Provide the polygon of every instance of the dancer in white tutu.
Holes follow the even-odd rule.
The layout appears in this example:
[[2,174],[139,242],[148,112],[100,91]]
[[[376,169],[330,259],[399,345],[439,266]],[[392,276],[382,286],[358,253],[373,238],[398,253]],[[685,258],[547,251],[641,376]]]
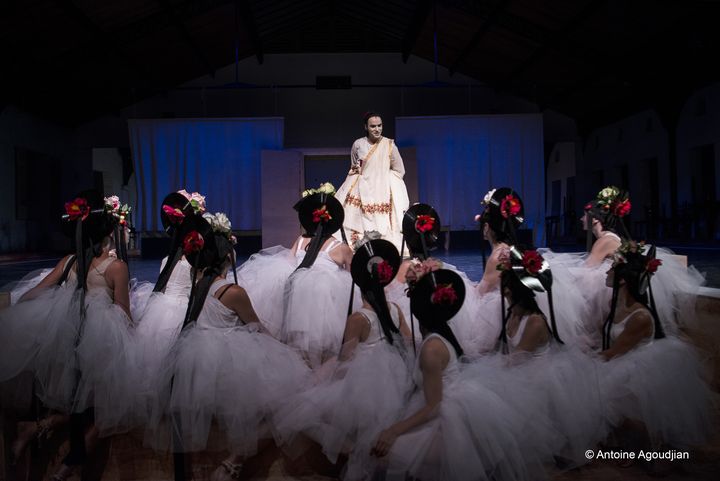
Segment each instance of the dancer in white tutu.
[[388,241],[377,239],[358,243],[352,263],[353,279],[362,291],[363,306],[347,319],[340,360],[330,377],[301,393],[288,399],[275,417],[276,438],[294,456],[300,455],[303,442],[299,434],[304,434],[319,444],[330,462],[336,463],[340,454],[349,454],[342,475],[343,480],[358,480],[371,479],[375,469],[375,458],[370,456],[370,450],[381,429],[397,420],[401,414],[412,386],[406,342],[410,341],[410,333],[399,307],[386,301],[383,289],[392,279],[400,266],[400,258],[396,248]]
[[[297,255],[297,241],[291,249],[278,245],[264,249],[253,255],[244,263],[236,269],[238,282],[245,289],[262,324],[275,337],[280,339],[283,320],[285,284],[290,276],[302,261],[302,256]],[[308,189],[303,192],[303,197],[318,193],[332,195],[336,192],[333,185],[327,182],[322,184],[316,189]]]
[[[232,454],[213,475],[213,479],[236,479],[241,469],[240,462],[258,451],[261,440],[271,438],[267,423],[277,403],[297,392],[304,383],[309,372],[301,358],[295,351],[262,332],[260,324],[244,289],[227,281],[225,276],[232,265],[232,243],[229,225],[220,222],[211,226],[204,218],[193,218],[194,227],[185,238],[184,247],[189,262],[203,274],[193,292],[186,317],[186,327],[169,355],[159,389],[159,397],[149,426],[148,441],[160,448],[170,448],[177,452],[198,451],[206,449],[229,449]],[[222,434],[222,440],[219,445],[209,444],[211,427],[216,422]]]
[[[295,206],[305,235],[298,238],[293,246],[292,251],[299,264],[287,281],[284,294],[284,315],[280,338],[286,343],[300,350],[312,368],[316,368],[339,352],[350,300],[352,280],[349,270],[353,252],[350,247],[331,236],[341,227],[344,216],[343,208],[334,196],[324,193],[315,193],[303,197]],[[355,307],[360,305],[359,295],[353,295]]]
[[527,429],[524,420],[528,413],[517,412],[506,404],[497,394],[478,383],[461,381],[458,359],[464,353],[447,321],[460,309],[465,295],[465,288],[462,279],[452,271],[439,270],[427,274],[413,288],[411,296],[414,313],[420,321],[424,337],[413,374],[417,387],[405,411],[405,418],[382,431],[372,450],[375,455],[384,459],[386,479],[452,480],[505,479],[537,479],[542,472],[542,462],[552,451],[544,444],[548,440]]
[[711,391],[704,379],[704,370],[695,348],[678,337],[666,334],[666,327],[673,324],[659,318],[653,304],[651,280],[658,269],[664,267],[663,262],[655,257],[655,251],[633,241],[624,242],[614,259],[614,264],[607,274],[607,286],[612,288],[611,311],[604,327],[604,349],[600,355],[608,361],[601,365],[601,384],[606,406],[606,418],[612,426],[621,426],[626,420],[637,426],[638,422],[649,438],[643,448],[658,448],[665,444],[675,447],[697,446],[707,441],[713,422],[713,406],[717,401],[717,395]]
[[137,376],[140,407],[137,408],[142,412],[149,408],[156,392],[159,372],[166,357],[179,334],[185,317],[192,284],[191,267],[186,258],[183,250],[185,237],[189,235],[192,222],[184,222],[195,216],[202,215],[205,211],[204,196],[198,193],[189,194],[184,191],[169,193],[163,201],[160,213],[162,225],[171,238],[169,254],[163,259],[159,276],[145,309],[137,322],[138,370]]
[[[500,250],[498,269],[500,273],[504,304],[509,306],[502,320],[501,350],[505,355],[481,359],[469,366],[463,374],[472,381],[494,390],[511,406],[523,413],[533,413],[526,421],[537,426],[545,421],[554,427],[560,437],[555,445],[549,439],[545,445],[553,448],[553,453],[567,468],[587,463],[586,451],[593,448],[604,439],[606,432],[601,413],[601,399],[595,361],[576,347],[565,345],[558,333],[552,299],[554,277],[547,262],[534,250],[523,250],[515,246]],[[536,294],[545,295],[548,300],[549,315],[545,314],[538,304]]]
[[[77,286],[67,302],[55,299],[40,337],[40,346],[34,364],[39,396],[46,405],[66,413],[71,411],[70,424],[71,450],[53,479],[64,479],[84,463],[88,452],[92,453],[100,433],[106,434],[124,429],[131,424],[133,397],[131,373],[132,365],[131,325],[128,274],[127,265],[109,254],[120,245],[115,244],[113,230],[119,225],[121,234],[126,226],[121,209],[94,191],[86,191],[66,205],[67,231],[75,232],[77,252],[76,256],[67,260],[63,268],[69,282]],[[66,421],[68,417],[52,415],[38,423],[34,434],[32,430],[21,433],[23,437],[44,432]],[[31,297],[35,294],[31,290],[26,296]]]

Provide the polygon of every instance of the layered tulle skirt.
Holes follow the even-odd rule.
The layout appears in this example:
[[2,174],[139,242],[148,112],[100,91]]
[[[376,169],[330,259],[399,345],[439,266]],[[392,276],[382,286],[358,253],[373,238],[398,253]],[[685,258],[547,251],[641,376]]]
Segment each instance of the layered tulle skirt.
[[275,417],[274,430],[278,444],[284,445],[291,454],[299,455],[302,443],[297,437],[301,432],[318,443],[329,460],[335,463],[342,452],[350,453],[342,478],[346,480],[370,479],[375,469],[376,458],[370,456],[371,449],[381,430],[399,420],[413,386],[408,363],[408,351],[399,336],[393,346],[383,340],[370,345],[359,344],[350,360],[339,363],[331,377],[285,401]]
[[[468,377],[463,375],[450,384],[443,386],[443,397],[435,418],[397,438],[387,458],[386,480],[404,479],[408,476],[423,480],[444,480],[453,481],[493,479],[500,480],[540,479],[544,477],[544,463],[552,461],[552,455],[561,441],[560,435],[539,408],[527,405],[532,399],[532,390],[521,385],[506,386],[504,395],[499,394],[497,382],[504,384],[504,380],[494,382],[487,376],[503,376],[500,371],[488,369],[489,374],[479,371]],[[416,412],[425,404],[424,392],[417,390],[405,410],[405,418]]]
[[283,298],[286,282],[296,267],[296,260],[290,249],[280,246],[275,246],[263,250],[253,255],[236,270],[238,278],[238,284],[246,290],[257,316],[265,328],[275,337],[279,337],[283,319]]
[[[162,373],[157,397],[149,424],[148,442],[157,448],[178,451],[197,451],[207,449],[231,449],[234,453],[250,456],[256,452],[258,440],[270,434],[267,424],[279,402],[297,393],[306,381],[309,371],[302,359],[294,350],[270,337],[249,327],[225,328],[207,328],[191,325],[184,331],[171,351]],[[211,443],[211,425],[216,424],[223,435]]]
[[668,337],[637,348],[623,355],[598,364],[599,375],[604,404],[604,417],[611,426],[620,426],[627,419],[643,423],[653,442],[666,443],[677,447],[696,446],[706,442],[714,421],[713,413],[718,405],[718,395],[711,390],[706,381],[707,374],[698,353],[693,346],[677,338]]
[[283,323],[279,338],[284,342],[300,350],[313,368],[319,367],[322,363],[338,353],[341,346],[352,288],[354,290],[352,311],[359,309],[362,304],[359,289],[353,285],[350,273],[334,265],[330,266],[325,263],[317,262],[311,267],[298,270],[292,274],[285,285],[284,298],[285,310]]

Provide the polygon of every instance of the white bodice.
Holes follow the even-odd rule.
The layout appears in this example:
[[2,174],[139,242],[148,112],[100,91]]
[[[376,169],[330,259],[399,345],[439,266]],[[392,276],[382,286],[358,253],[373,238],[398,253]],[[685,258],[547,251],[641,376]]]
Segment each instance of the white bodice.
[[[435,338],[442,340],[449,352],[450,358],[442,374],[443,388],[447,387],[458,378],[460,372],[458,362],[456,351],[452,344],[439,334],[432,333],[425,338],[418,352],[421,353],[423,347],[430,339]],[[420,355],[418,355],[415,361],[415,366],[413,372],[413,379],[419,389],[423,389],[423,375],[420,366]]]
[[[373,310],[365,308],[360,308],[358,311],[366,318],[370,328],[370,332],[365,342],[366,345],[372,345],[385,340],[385,335],[377,315]],[[399,328],[400,324],[399,315],[399,308],[395,305],[391,304],[389,307],[392,321],[396,328]]]
[[[192,277],[191,272],[192,268],[188,261],[183,256],[175,265],[166,285],[164,293],[170,296],[188,298],[192,287]],[[169,258],[165,257],[161,264],[161,271],[165,266]]]
[[205,300],[202,310],[197,319],[197,326],[205,328],[217,328],[221,329],[232,328],[244,324],[234,311],[225,306],[220,300],[214,297],[216,292],[224,286],[233,283],[224,279],[220,279],[212,284]]
[[[640,308],[635,310],[629,314],[621,321],[616,323],[612,323],[610,333],[611,342],[613,342],[622,334],[626,327],[628,321],[631,317],[637,313],[642,311],[644,309]],[[644,345],[652,343],[654,336],[654,324],[653,329],[651,335],[644,339],[639,343],[638,342],[638,347]]]
[[[313,266],[322,266],[328,268],[340,268],[334,260],[329,256],[329,252],[343,243],[331,237],[331,241],[319,252]],[[298,246],[295,252],[296,265],[300,265],[303,260],[307,252],[305,249],[310,244],[310,239],[301,237],[298,243]]]

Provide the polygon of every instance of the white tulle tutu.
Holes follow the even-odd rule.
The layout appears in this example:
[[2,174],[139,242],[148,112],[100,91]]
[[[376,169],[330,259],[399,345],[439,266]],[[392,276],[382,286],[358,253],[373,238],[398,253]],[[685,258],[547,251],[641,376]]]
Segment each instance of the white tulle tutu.
[[657,443],[661,442],[678,447],[697,446],[706,442],[714,424],[714,413],[719,399],[705,381],[706,373],[694,347],[678,338],[670,337],[656,340],[606,362],[598,361],[601,389],[603,394],[605,419],[613,426],[619,426],[626,418],[644,423],[652,440]]
[[280,246],[275,246],[263,250],[251,256],[247,261],[237,268],[238,284],[246,290],[255,311],[264,327],[275,337],[279,337],[283,319],[283,299],[285,284],[288,278],[296,268],[297,262],[290,249]]
[[[163,292],[153,292],[148,299],[144,310],[136,322],[137,370],[137,389],[141,405],[138,410],[148,415],[156,394],[161,368],[180,333],[185,317],[192,284],[190,264],[183,258],[178,261],[169,277]],[[161,270],[164,268],[167,258],[161,262]]]
[[[173,347],[161,373],[158,393],[149,423],[147,441],[157,448],[178,451],[196,451],[206,449],[230,449],[233,453],[248,456],[256,452],[258,439],[271,434],[264,432],[265,423],[280,401],[298,392],[310,373],[297,352],[258,330],[259,324],[242,325],[235,312],[228,308],[213,296],[220,289],[227,285],[227,281],[216,281],[211,287],[197,321],[186,327]],[[210,431],[214,421],[225,436],[219,444],[209,443]]]
[[147,306],[149,300],[153,292],[154,284],[146,281],[139,281],[133,277],[130,281],[129,299],[130,297],[130,312],[133,320],[136,324],[142,316]]
[[25,293],[39,284],[46,276],[52,272],[53,268],[43,268],[34,270],[27,274],[20,280],[11,282],[1,287],[0,292],[10,292],[10,305],[15,305]]
[[[352,279],[350,273],[340,268],[331,261],[320,259],[325,252],[321,252],[313,266],[295,271],[289,278],[285,287],[285,313],[280,338],[284,342],[300,350],[306,357],[312,368],[318,367],[326,360],[337,354],[341,347],[350,298]],[[359,290],[356,286],[352,311],[359,309],[362,303]]]
[[[567,344],[576,345],[589,352],[599,349],[602,345],[602,327],[610,311],[612,288],[607,287],[605,283],[608,271],[613,263],[609,259],[594,267],[585,267],[586,253],[556,253],[544,249],[540,252],[548,262],[553,273],[553,295],[557,325],[560,336]],[[549,316],[547,309],[547,301],[542,301],[543,311]],[[541,299],[539,295],[539,306]]]
[[694,323],[697,318],[696,303],[702,287],[705,283],[705,277],[692,266],[685,267],[676,257],[674,253],[669,249],[657,247],[657,258],[661,260],[662,264],[652,278],[651,286],[657,312],[666,334],[677,334],[679,328],[685,327],[696,328]]
[[[299,355],[288,347],[251,327],[241,327],[222,329],[193,325],[182,333],[170,356],[162,375],[161,401],[167,394],[169,401],[153,414],[152,443],[158,448],[187,451],[197,451],[207,449],[229,449],[235,453],[249,456],[257,452],[257,440],[268,434],[260,430],[279,402],[296,393],[304,383],[309,372]],[[210,431],[214,420],[226,438],[219,444],[208,444]],[[178,444],[170,438],[171,428],[181,433]],[[205,302],[220,302],[209,298]]]
[[363,343],[359,344],[350,360],[339,363],[332,377],[285,401],[275,417],[274,430],[278,444],[293,445],[296,435],[302,432],[321,445],[323,451],[329,460],[334,463],[342,451],[349,451],[349,457],[342,477],[344,481],[370,479],[375,469],[376,458],[370,456],[370,451],[381,430],[399,420],[413,386],[408,363],[408,352],[401,338],[396,337],[394,346],[383,340],[368,345]]
[[[43,291],[38,297],[18,303],[0,311],[0,382],[8,381],[23,372],[33,372],[43,365],[45,359],[39,360],[41,353],[45,355],[47,350],[54,347],[51,337],[56,331],[58,327],[63,326],[66,322],[54,322],[64,320],[75,292],[74,286],[53,286]],[[66,405],[70,404],[71,397],[65,397]],[[63,362],[62,356],[58,356],[59,362]],[[63,343],[57,341],[58,347]],[[75,346],[71,343],[70,349]]]
[[102,435],[124,432],[138,424],[142,418],[137,410],[137,364],[134,334],[130,320],[124,310],[114,303],[103,289],[91,289],[86,294],[86,315],[82,323],[80,341],[76,349],[80,377],[74,399],[73,411],[81,412],[89,408],[94,408],[95,424]]
[[603,398],[600,392],[599,375],[595,359],[577,348],[553,344],[541,354],[535,355],[518,351],[508,355],[499,354],[481,359],[467,366],[464,376],[470,377],[496,392],[509,404],[521,412],[527,413],[529,422],[553,427],[554,433],[551,429],[538,436],[549,435],[558,442],[546,444],[553,447],[553,455],[563,459],[567,466],[578,466],[587,463],[586,450],[595,448],[597,444],[605,439],[609,428],[603,417]]
[[73,404],[75,390],[79,377],[79,373],[75,348],[79,341],[80,329],[80,306],[81,292],[75,288],[76,279],[73,274],[66,287],[55,290],[59,295],[47,302],[48,315],[42,330],[36,334],[40,346],[36,357],[34,370],[38,389],[37,395],[46,406],[64,412],[70,412]]
[[[532,410],[532,388],[518,384],[509,384],[501,371],[490,363],[478,364],[474,371],[466,373],[464,364],[460,373],[451,353],[451,360],[443,374],[443,398],[436,418],[398,437],[389,453],[386,479],[405,479],[405,475],[424,480],[541,479],[544,475],[543,463],[552,459],[552,454],[559,442],[559,435],[542,415]],[[405,417],[411,415],[425,404],[424,393],[418,387],[405,412]],[[420,370],[416,365],[416,378]],[[502,397],[497,391],[504,391]],[[453,348],[446,342],[449,350]]]

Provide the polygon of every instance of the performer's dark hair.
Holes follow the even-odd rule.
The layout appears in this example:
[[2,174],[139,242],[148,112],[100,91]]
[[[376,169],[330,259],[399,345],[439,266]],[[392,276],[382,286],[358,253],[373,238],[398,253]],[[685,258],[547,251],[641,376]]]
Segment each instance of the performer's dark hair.
[[[365,298],[372,307],[378,318],[387,342],[393,345],[393,334],[399,333],[399,329],[393,323],[387,300],[385,294],[384,287],[378,282],[374,282],[364,288],[362,292]],[[373,268],[373,277],[378,278],[376,264]]]
[[628,291],[632,298],[644,306],[650,313],[653,319],[654,329],[654,339],[660,339],[665,337],[665,333],[659,318],[652,295],[652,288],[650,283],[646,292],[640,293],[640,287],[641,277],[646,268],[646,262],[643,256],[638,255],[626,254],[627,263],[619,263],[614,266],[613,289],[612,294],[610,311],[603,327],[603,349],[608,349],[610,346],[610,333],[615,316],[617,307],[620,288],[620,279],[625,280]]
[[214,243],[216,247],[215,255],[211,263],[203,269],[202,273],[203,277],[197,284],[191,295],[188,305],[184,325],[196,321],[203,307],[211,286],[217,277],[228,267],[230,256],[233,250],[233,245],[224,234],[214,233]]
[[[317,228],[309,243],[305,246],[306,253],[302,261],[295,270],[311,267],[314,263],[326,240],[332,237],[332,234],[326,233],[323,232],[323,224],[319,223]],[[306,233],[303,237],[307,237]]]
[[363,117],[364,119],[364,125],[367,126],[369,119],[373,117],[377,117],[382,118],[381,114],[377,112],[369,111],[365,113]]

